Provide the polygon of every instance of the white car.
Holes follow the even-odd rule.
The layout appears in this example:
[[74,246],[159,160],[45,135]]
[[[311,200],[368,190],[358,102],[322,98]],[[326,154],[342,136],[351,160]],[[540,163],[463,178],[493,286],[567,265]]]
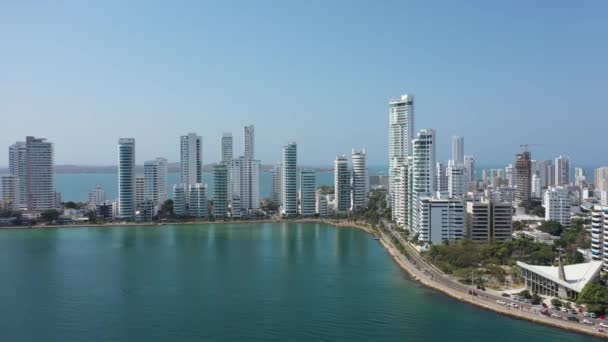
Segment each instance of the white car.
[[561,307],[560,310],[563,312],[567,312],[568,311],[565,307]]
[[558,314],[554,313],[550,315],[552,316],[550,317],[556,318],[560,318],[562,317]]
[[585,319],[581,322],[583,323],[591,325],[593,325],[593,322],[587,319]]
[[549,307],[550,309],[554,309],[557,308],[553,305],[550,305]]
[[592,318],[597,318],[596,314],[592,312],[590,314],[591,319]]
[[590,317],[590,313],[588,312],[584,312],[583,315],[585,317]]
[[608,324],[604,323],[605,322],[601,322],[600,321],[599,326],[604,328],[608,328]]

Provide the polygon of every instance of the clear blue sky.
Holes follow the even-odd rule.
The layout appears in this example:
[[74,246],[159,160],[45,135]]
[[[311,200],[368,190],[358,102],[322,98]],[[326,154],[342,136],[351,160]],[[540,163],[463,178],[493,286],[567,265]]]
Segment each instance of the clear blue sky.
[[533,149],[535,159],[552,158],[561,153],[571,155],[573,164],[607,164],[608,105],[608,1],[246,1],[145,1],[5,1],[0,4],[0,116],[2,124],[0,165],[7,165],[7,145],[28,135],[44,136],[55,143],[57,164],[115,165],[118,137],[136,137],[138,163],[160,155],[178,161],[179,135],[193,131],[204,137],[204,163],[217,162],[222,131],[235,134],[235,155],[242,152],[242,127],[252,122],[256,128],[256,154],[265,164],[279,160],[283,143],[297,141],[300,165],[330,165],[337,154],[349,154],[352,147],[367,147],[370,165],[387,165],[388,100],[408,91],[417,95],[416,127],[437,129],[439,158],[448,159],[452,133],[465,136],[465,154],[474,154],[480,164],[509,163],[522,143],[544,144]]

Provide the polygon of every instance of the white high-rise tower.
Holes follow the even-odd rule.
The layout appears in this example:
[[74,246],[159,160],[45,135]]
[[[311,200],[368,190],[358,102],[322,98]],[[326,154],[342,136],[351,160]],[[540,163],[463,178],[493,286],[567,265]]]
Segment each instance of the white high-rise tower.
[[19,210],[19,206],[24,207],[27,205],[27,184],[26,161],[26,146],[25,142],[17,142],[9,147],[9,173],[17,178],[18,182],[19,195],[19,199],[20,203],[16,205]]
[[555,184],[558,186],[565,185],[569,184],[570,178],[570,170],[569,157],[561,155],[555,159]]
[[221,141],[221,163],[226,165],[228,170],[228,194],[229,202],[231,202],[232,197],[234,194],[234,186],[233,181],[234,177],[233,152],[233,137],[231,133],[223,133]]
[[352,152],[352,193],[351,210],[353,211],[360,210],[365,208],[369,189],[367,164],[366,159],[366,149],[357,150],[353,149]]
[[452,156],[453,164],[458,165],[464,165],[464,138],[461,136],[453,136],[452,139]]
[[180,183],[188,185],[193,185],[197,183],[202,183],[202,137],[197,135],[194,133],[190,133],[187,135],[181,136],[181,155],[180,164],[181,172]]
[[291,142],[283,147],[283,157],[282,161],[283,167],[282,171],[281,192],[281,200],[282,204],[281,209],[281,214],[285,216],[296,216],[298,211],[297,200],[297,146],[295,142]]
[[416,138],[412,142],[413,149],[412,170],[412,202],[407,204],[411,205],[408,211],[413,219],[412,227],[414,231],[420,233],[420,239],[424,241],[428,241],[430,232],[421,231],[421,219],[419,207],[421,198],[427,196],[432,196],[434,191],[435,175],[435,160],[436,156],[435,137],[435,131],[431,129],[423,129],[418,132]]
[[54,157],[53,144],[45,139],[28,136],[25,143],[26,149],[26,162],[27,206],[28,210],[39,212],[57,207],[54,176]]
[[390,201],[391,207],[394,203],[394,199],[393,190],[396,186],[396,176],[401,165],[406,162],[407,158],[412,152],[411,142],[414,137],[413,128],[414,130],[414,95],[405,94],[398,100],[390,100],[389,105],[389,181]]
[[135,180],[136,176],[135,171],[135,139],[131,138],[120,138],[118,144],[118,155],[119,159],[118,164],[118,193],[119,197],[118,201],[119,207],[119,218],[123,220],[131,220],[134,216],[136,207],[135,198]]
[[165,158],[157,158],[150,161],[146,161],[144,164],[144,200],[149,200],[158,208],[168,199],[167,178],[168,172],[167,161]]

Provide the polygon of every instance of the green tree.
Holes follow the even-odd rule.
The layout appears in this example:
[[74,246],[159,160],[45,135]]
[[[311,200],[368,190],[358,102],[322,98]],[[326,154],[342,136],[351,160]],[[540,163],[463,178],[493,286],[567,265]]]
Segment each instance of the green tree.
[[539,230],[550,234],[554,236],[560,236],[562,233],[564,228],[563,227],[559,222],[550,220],[542,223],[538,228]]
[[172,199],[168,199],[162,204],[160,209],[158,213],[158,216],[162,218],[173,217],[174,215],[174,203]]
[[41,214],[41,218],[46,224],[51,223],[57,220],[59,216],[59,212],[57,210],[53,209],[48,209],[50,210],[43,211]]

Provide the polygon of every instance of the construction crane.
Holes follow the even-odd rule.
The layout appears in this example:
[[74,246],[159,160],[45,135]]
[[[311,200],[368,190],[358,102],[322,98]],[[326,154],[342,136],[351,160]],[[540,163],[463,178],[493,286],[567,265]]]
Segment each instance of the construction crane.
[[520,147],[523,147],[525,152],[528,152],[530,146],[542,146],[542,144],[520,144]]

